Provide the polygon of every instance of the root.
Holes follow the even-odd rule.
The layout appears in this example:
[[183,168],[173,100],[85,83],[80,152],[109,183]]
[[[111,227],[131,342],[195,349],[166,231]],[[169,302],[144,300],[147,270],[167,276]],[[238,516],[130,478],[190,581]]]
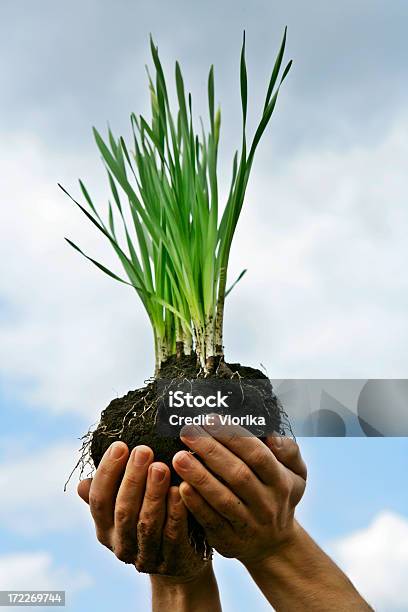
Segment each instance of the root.
[[189,542],[190,546],[194,549],[195,553],[200,555],[205,562],[211,561],[213,557],[213,548],[210,546],[205,538],[200,542],[201,546],[199,546],[191,530],[189,533]]
[[[74,473],[79,469],[79,481],[92,477],[95,470],[91,455],[91,444],[95,426],[93,424],[89,429],[86,434],[78,439],[83,441],[80,449],[79,450],[80,455],[78,460],[65,482],[63,490],[66,492],[69,483]],[[90,470],[85,474],[87,467]]]

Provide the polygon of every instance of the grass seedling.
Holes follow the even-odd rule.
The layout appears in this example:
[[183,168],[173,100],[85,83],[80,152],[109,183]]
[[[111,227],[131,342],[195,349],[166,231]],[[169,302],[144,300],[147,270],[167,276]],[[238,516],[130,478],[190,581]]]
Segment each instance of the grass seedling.
[[110,129],[105,139],[94,128],[95,141],[104,161],[111,193],[107,219],[103,219],[84,184],[80,181],[83,203],[73,200],[113,247],[123,267],[124,278],[84,253],[73,241],[67,239],[68,243],[109,276],[134,288],[142,302],[152,325],[155,350],[155,375],[159,373],[162,366],[170,356],[196,354],[201,374],[208,375],[224,357],[223,338],[224,307],[226,296],[245,273],[245,269],[228,289],[227,274],[232,241],[242,208],[256,150],[273,113],[281,86],[290,69],[291,61],[282,69],[286,38],[286,30],[272,70],[259,123],[251,140],[247,139],[248,92],[244,34],[240,60],[240,90],[242,113],[242,130],[240,150],[234,153],[229,191],[226,202],[219,203],[217,158],[220,137],[221,111],[215,108],[214,70],[212,65],[208,77],[208,128],[200,119],[200,130],[195,129],[191,94],[187,95],[180,66],[175,63],[175,81],[178,107],[171,109],[166,81],[157,47],[151,37],[150,44],[154,70],[153,78],[148,71],[151,106],[150,121],[141,115],[131,114],[132,142],[129,146],[122,137],[116,138]]

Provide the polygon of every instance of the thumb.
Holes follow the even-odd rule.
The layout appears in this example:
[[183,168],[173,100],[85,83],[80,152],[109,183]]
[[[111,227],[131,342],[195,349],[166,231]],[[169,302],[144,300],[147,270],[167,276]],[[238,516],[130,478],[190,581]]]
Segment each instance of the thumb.
[[79,482],[77,489],[78,494],[85,502],[89,504],[89,493],[92,481],[92,478],[88,478],[83,480]]

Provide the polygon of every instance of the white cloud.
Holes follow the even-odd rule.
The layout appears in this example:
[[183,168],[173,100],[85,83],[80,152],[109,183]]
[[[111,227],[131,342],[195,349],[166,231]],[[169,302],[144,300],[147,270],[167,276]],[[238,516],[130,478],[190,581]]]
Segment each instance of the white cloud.
[[[262,157],[253,178],[233,249],[232,267],[236,272],[244,266],[248,267],[248,273],[227,308],[227,327],[237,358],[244,345],[252,362],[259,360],[268,365],[271,376],[301,378],[340,377],[405,377],[407,363],[405,347],[408,341],[405,304],[408,293],[408,277],[405,270],[408,253],[406,230],[408,223],[406,161],[408,157],[408,117],[401,116],[382,140],[365,147],[359,146],[336,152],[323,149],[300,152],[290,160],[271,160],[269,169]],[[240,338],[234,337],[234,329],[240,328]]]
[[3,493],[0,508],[0,522],[3,527],[26,536],[33,536],[54,530],[68,530],[84,520],[89,521],[89,513],[84,503],[76,496],[75,476],[66,493],[63,491],[64,485],[78,458],[77,447],[72,442],[57,444],[39,451],[24,454],[20,453],[7,456],[0,465],[0,489]]
[[24,552],[2,555],[0,555],[0,588],[3,590],[65,590],[70,595],[75,592],[86,588],[92,584],[92,580],[88,574],[84,572],[73,571],[63,566],[56,566],[53,559],[49,553],[45,552]]
[[368,527],[355,532],[334,542],[332,546],[335,558],[362,594],[378,612],[394,612],[408,610],[408,586],[407,582],[408,568],[408,520],[392,512],[384,511],[376,517]]
[[[0,314],[0,375],[17,387],[27,401],[54,411],[75,411],[94,421],[111,398],[141,383],[153,370],[152,344],[147,318],[132,289],[116,284],[94,268],[64,242],[63,237],[68,235],[90,252],[118,269],[109,246],[105,245],[100,235],[56,186],[58,179],[77,193],[76,178],[82,169],[99,168],[98,154],[94,155],[94,166],[79,156],[73,161],[70,157],[56,159],[36,141],[15,139],[6,150],[0,151],[2,167],[2,239],[0,243]],[[105,177],[102,172],[93,176],[96,187],[90,191],[106,200]]]

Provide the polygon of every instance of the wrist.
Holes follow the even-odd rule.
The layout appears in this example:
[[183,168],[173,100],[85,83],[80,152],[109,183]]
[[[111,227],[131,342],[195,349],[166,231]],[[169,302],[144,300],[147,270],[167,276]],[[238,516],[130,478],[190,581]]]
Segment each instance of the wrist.
[[213,570],[212,561],[208,561],[196,573],[189,576],[177,576],[154,574],[150,574],[150,580],[153,588],[158,587],[170,588],[173,590],[188,590],[195,589],[199,585],[215,579]]
[[321,612],[321,610],[340,612],[351,610],[366,612],[372,610],[361,597],[347,577],[310,537],[295,520],[291,536],[262,557],[243,562],[248,571],[264,594],[276,610],[282,610],[293,609],[311,612]]
[[204,566],[201,571],[190,577],[180,577],[170,576],[150,575],[152,591],[152,608],[154,612],[160,612],[165,609],[177,610],[180,612],[206,612],[210,609],[216,612],[220,612],[221,608],[217,584],[211,562],[207,562]]
[[239,560],[251,574],[255,572],[262,572],[265,568],[269,568],[276,563],[281,564],[284,560],[289,558],[294,550],[299,547],[302,535],[302,529],[295,519],[290,530],[284,538],[278,542],[273,544],[269,549],[258,555],[241,558]]

